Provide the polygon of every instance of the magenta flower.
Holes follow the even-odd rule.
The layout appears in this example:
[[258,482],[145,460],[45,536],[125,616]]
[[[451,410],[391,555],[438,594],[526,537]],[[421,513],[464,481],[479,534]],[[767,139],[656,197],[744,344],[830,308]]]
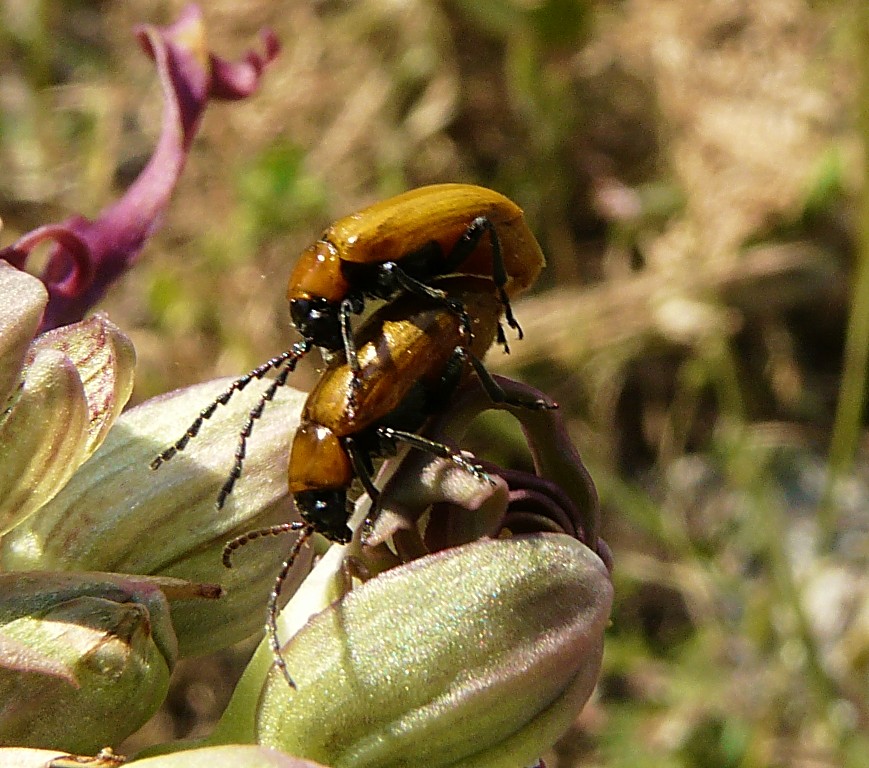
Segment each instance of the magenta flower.
[[240,63],[227,62],[207,50],[201,13],[197,6],[189,5],[174,24],[164,28],[145,25],[138,28],[136,34],[143,49],[156,63],[161,82],[165,103],[160,139],[150,160],[139,176],[120,199],[103,210],[95,221],[76,215],[61,223],[44,225],[26,234],[11,246],[0,250],[0,258],[21,269],[36,246],[47,239],[55,242],[41,277],[48,290],[49,300],[40,327],[42,331],[78,321],[103,295],[109,285],[134,264],[146,240],[155,232],[182,170],[205,109],[210,99],[236,100],[248,97],[258,88],[263,70],[278,54],[279,44],[273,32],[262,32],[264,53],[249,52]]

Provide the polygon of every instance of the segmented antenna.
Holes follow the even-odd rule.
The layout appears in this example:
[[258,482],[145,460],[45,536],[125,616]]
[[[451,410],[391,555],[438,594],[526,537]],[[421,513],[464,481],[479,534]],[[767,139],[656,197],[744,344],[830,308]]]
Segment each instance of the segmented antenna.
[[277,624],[278,605],[282,588],[303,545],[314,534],[314,528],[308,523],[297,521],[251,531],[237,537],[226,544],[223,551],[223,562],[226,567],[231,567],[231,558],[234,551],[254,540],[262,537],[279,535],[295,531],[301,532],[277,575],[268,601],[266,629],[274,659],[274,665],[278,667],[284,679],[291,688],[295,689],[296,685],[291,676],[281,650]]
[[279,524],[249,531],[240,535],[225,544],[222,555],[223,565],[227,568],[232,568],[232,556],[235,551],[253,541],[260,538],[283,535],[283,534],[295,531],[305,527],[305,523],[296,521],[288,523]]
[[240,434],[233,467],[227,480],[220,490],[217,501],[218,508],[222,508],[235,483],[240,476],[246,452],[247,441],[251,434],[255,421],[261,417],[267,402],[272,400],[278,388],[284,385],[290,373],[295,370],[299,360],[309,352],[312,346],[310,341],[304,340],[260,365],[231,383],[228,388],[203,409],[180,438],[151,461],[150,468],[155,470],[185,449],[189,442],[197,436],[205,421],[211,418],[219,406],[226,405],[235,393],[243,391],[252,380],[260,380],[271,370],[280,371],[279,375],[269,387],[249,414],[248,418]]
[[278,389],[284,386],[290,373],[294,372],[301,355],[289,360],[286,365],[275,379],[263,393],[257,403],[250,411],[246,422],[239,434],[239,440],[236,448],[233,466],[217,497],[217,508],[222,509],[235,484],[241,475],[244,460],[246,456],[247,442],[252,433],[256,421],[260,419],[268,402],[272,401]]

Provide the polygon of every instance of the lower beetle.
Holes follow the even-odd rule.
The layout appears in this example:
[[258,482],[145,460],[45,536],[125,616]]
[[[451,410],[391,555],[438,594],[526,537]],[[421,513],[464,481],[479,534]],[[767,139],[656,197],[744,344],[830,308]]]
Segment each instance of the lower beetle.
[[[276,617],[281,587],[303,542],[316,532],[337,543],[347,543],[351,537],[347,494],[355,478],[359,479],[372,501],[372,516],[376,514],[379,493],[373,482],[373,459],[394,453],[398,441],[449,458],[481,480],[488,479],[486,473],[459,453],[442,444],[431,442],[416,434],[430,416],[447,408],[458,383],[474,369],[492,400],[530,408],[555,407],[542,400],[510,401],[479,360],[496,337],[501,306],[491,281],[482,277],[443,278],[434,285],[460,300],[468,316],[462,318],[436,300],[404,295],[379,310],[361,327],[355,337],[359,368],[338,357],[329,365],[308,397],[293,441],[288,468],[289,489],[303,521],[284,524],[244,534],[226,545],[223,562],[229,566],[232,551],[259,536],[301,531],[300,536],[278,574],[269,602],[267,627],[276,662],[289,684],[294,685],[280,653]],[[353,377],[359,382],[354,403],[350,395]],[[465,332],[467,325],[473,330],[469,339]]]

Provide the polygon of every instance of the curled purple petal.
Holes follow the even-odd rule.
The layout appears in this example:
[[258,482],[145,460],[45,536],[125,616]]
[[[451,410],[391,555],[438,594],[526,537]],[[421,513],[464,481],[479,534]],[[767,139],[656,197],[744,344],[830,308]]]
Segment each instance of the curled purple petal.
[[53,287],[54,295],[72,297],[82,292],[91,284],[94,274],[94,264],[90,257],[90,247],[68,224],[50,224],[39,227],[23,236],[13,245],[0,251],[3,258],[18,269],[22,269],[31,251],[43,241],[52,240],[56,243],[55,252],[63,251],[63,258],[57,258],[53,255],[46,266],[43,276],[43,282]]
[[499,467],[481,460],[480,464],[491,473],[499,475],[506,481],[509,489],[507,518],[504,524],[512,529],[512,517],[521,511],[527,513],[534,512],[537,516],[546,518],[555,529],[580,539],[589,545],[579,524],[580,515],[572,498],[555,481],[527,472]]
[[156,64],[165,100],[160,139],[151,158],[139,176],[120,199],[108,207],[94,221],[78,216],[34,230],[0,252],[0,257],[20,268],[37,244],[47,239],[55,240],[41,278],[48,289],[49,299],[40,331],[78,321],[102,297],[109,285],[134,264],[145,242],[156,231],[186,161],[187,155],[209,99],[241,99],[256,91],[264,68],[277,56],[279,45],[272,32],[263,33],[265,54],[250,52],[241,63],[234,64],[220,59],[207,50],[200,9],[194,5],[188,5],[174,24],[163,28],[146,25],[136,30],[140,44]]
[[242,62],[236,63],[227,61],[213,54],[209,55],[212,75],[211,92],[212,97],[227,100],[236,100],[248,97],[258,88],[264,68],[275,59],[280,51],[280,42],[271,30],[266,29],[260,33],[265,53],[261,55],[254,51],[249,51]]

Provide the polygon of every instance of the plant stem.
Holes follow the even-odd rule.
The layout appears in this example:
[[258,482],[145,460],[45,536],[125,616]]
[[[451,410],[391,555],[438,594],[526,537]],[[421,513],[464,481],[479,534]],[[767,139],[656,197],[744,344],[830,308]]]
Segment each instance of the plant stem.
[[855,54],[860,66],[860,85],[858,109],[858,128],[863,139],[863,186],[860,204],[858,251],[856,255],[856,272],[846,338],[842,378],[829,454],[829,471],[825,493],[818,511],[819,543],[824,550],[828,548],[835,531],[835,488],[840,478],[852,469],[862,425],[867,379],[867,363],[869,359],[869,190],[866,183],[869,178],[869,92],[869,4],[858,3],[856,13],[857,42]]

